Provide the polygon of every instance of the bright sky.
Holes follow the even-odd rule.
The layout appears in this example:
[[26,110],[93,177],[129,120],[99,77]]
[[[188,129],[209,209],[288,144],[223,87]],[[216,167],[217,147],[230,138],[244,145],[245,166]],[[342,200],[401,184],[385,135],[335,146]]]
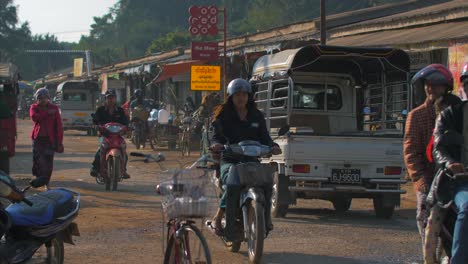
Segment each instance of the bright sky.
[[14,4],[19,6],[17,12],[20,23],[28,21],[32,34],[41,34],[50,33],[56,35],[59,41],[78,42],[81,35],[87,35],[90,29],[90,25],[94,22],[93,17],[97,16],[101,16],[107,13],[112,6],[119,0],[14,0]]

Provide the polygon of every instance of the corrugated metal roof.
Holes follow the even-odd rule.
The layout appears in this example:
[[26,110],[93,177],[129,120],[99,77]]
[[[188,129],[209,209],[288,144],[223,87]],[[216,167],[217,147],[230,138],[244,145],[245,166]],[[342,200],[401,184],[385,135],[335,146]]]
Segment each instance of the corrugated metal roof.
[[435,42],[440,40],[444,40],[468,38],[468,21],[460,21],[458,22],[451,22],[432,25],[422,27],[383,31],[371,33],[350,36],[328,40],[328,44],[332,45],[347,46],[374,46],[378,47],[387,46],[394,46],[400,44],[411,44],[429,42]]

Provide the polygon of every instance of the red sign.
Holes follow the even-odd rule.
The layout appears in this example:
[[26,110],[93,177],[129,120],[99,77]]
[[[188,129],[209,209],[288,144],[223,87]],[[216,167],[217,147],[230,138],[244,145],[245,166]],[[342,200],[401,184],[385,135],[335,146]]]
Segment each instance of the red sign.
[[192,42],[191,55],[192,53],[192,60],[217,60],[219,57],[219,50],[218,43],[216,42]]
[[192,35],[218,35],[218,8],[215,6],[191,6],[189,9],[190,16],[189,19],[189,26],[190,24],[189,30]]

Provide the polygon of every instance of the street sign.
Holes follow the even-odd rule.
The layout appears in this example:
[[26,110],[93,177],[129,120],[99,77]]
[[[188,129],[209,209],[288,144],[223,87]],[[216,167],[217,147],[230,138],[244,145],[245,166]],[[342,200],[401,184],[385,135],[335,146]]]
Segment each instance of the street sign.
[[77,58],[75,59],[74,60],[74,67],[73,72],[74,77],[80,77],[82,76],[83,62],[83,58]]
[[221,66],[199,66],[191,65],[191,90],[196,91],[219,91],[221,87]]
[[217,35],[219,30],[218,29],[218,8],[215,6],[191,6],[189,9],[190,16],[189,19],[189,30],[192,35]]
[[210,61],[219,59],[218,43],[216,42],[192,42],[191,49],[192,60],[205,60]]

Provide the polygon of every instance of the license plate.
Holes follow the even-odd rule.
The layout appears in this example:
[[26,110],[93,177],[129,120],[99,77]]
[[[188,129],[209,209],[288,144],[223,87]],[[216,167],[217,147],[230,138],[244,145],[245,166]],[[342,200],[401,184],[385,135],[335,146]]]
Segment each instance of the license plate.
[[330,180],[331,183],[346,184],[357,184],[361,183],[361,173],[360,169],[332,169],[332,172]]
[[78,117],[84,117],[90,115],[88,113],[80,112],[75,112],[74,115]]

